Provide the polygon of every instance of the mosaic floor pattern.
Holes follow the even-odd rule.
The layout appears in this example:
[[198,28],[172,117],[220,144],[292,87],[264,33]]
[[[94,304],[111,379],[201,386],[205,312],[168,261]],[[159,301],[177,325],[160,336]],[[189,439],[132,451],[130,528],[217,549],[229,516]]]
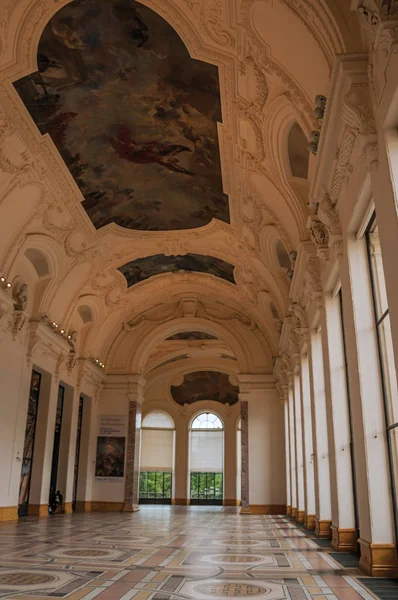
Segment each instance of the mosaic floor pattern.
[[285,517],[255,516],[240,516],[234,508],[200,507],[143,506],[139,513],[108,513],[56,515],[47,519],[26,518],[19,522],[0,526],[0,598],[20,600],[47,600],[52,597],[73,600],[190,600],[211,600],[224,597],[247,598],[254,600],[370,600],[377,597],[361,587],[358,569],[344,568],[331,558],[327,548],[319,548],[315,542]]

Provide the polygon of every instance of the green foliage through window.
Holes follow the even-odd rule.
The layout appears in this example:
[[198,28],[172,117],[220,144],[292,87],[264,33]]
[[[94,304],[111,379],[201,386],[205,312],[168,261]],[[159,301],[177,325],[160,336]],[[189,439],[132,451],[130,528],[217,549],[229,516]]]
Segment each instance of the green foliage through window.
[[190,496],[192,500],[223,500],[223,473],[200,473],[192,472],[190,478]]
[[148,472],[140,472],[140,499],[153,500],[171,499],[172,493],[172,473],[168,472]]

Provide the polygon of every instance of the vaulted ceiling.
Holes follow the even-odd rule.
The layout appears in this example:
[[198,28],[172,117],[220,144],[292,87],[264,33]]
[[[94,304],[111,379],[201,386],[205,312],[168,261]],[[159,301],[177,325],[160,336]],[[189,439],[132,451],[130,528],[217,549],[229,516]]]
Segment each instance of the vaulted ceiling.
[[[10,275],[28,281],[30,311],[35,319],[45,315],[78,333],[79,355],[100,357],[109,372],[159,373],[188,361],[187,372],[194,372],[192,359],[196,357],[202,373],[217,364],[220,372],[271,372],[288,300],[297,244],[307,238],[308,196],[316,159],[306,148],[311,131],[320,129],[313,113],[315,95],[326,95],[335,54],[365,50],[357,17],[346,0],[94,0],[4,0],[0,22],[0,104],[1,166],[0,210],[9,225],[0,240],[1,262]],[[200,332],[205,338],[185,337],[183,332]]]

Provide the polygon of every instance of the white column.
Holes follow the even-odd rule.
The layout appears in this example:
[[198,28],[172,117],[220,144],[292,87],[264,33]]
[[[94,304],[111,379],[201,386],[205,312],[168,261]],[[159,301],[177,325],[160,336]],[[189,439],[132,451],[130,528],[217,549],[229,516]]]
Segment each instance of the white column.
[[326,400],[328,430],[332,510],[332,545],[336,550],[355,552],[357,547],[357,534],[355,522],[354,492],[351,453],[351,443],[347,387],[342,330],[339,301],[338,297],[326,294],[323,299],[323,306],[321,314]]
[[90,511],[92,507],[94,481],[95,475],[96,441],[97,442],[98,421],[99,393],[101,388],[99,386],[95,395],[90,398],[85,396],[84,402],[79,466],[77,492],[76,512],[81,512]]
[[313,441],[312,410],[311,402],[308,353],[306,352],[301,355],[301,367],[300,372],[301,394],[302,416],[303,442],[304,456],[303,458],[304,470],[305,492],[305,505],[306,515],[304,524],[307,529],[315,529],[315,484]]
[[295,430],[296,452],[296,466],[297,488],[297,514],[296,518],[298,523],[304,523],[305,513],[304,484],[303,442],[302,427],[301,399],[300,382],[300,377],[298,368],[294,371],[293,382],[294,409],[295,419]]
[[289,431],[290,435],[289,444],[290,450],[291,494],[291,503],[292,501],[291,514],[292,518],[297,518],[298,507],[297,488],[296,456],[295,428],[294,415],[294,396],[292,384],[289,382],[288,392],[289,418]]
[[285,445],[286,467],[286,480],[287,502],[287,515],[290,516],[291,514],[292,503],[291,488],[291,474],[290,451],[290,443],[289,420],[289,404],[288,400],[287,389],[284,395],[284,413],[285,435]]
[[343,295],[351,402],[353,415],[353,429],[357,490],[359,501],[359,520],[361,556],[361,566],[367,573],[377,576],[396,576],[398,567],[394,526],[385,416],[380,373],[378,351],[373,311],[371,287],[365,240],[358,240],[352,235],[348,235],[346,242],[348,256],[343,258],[341,265],[342,291]]
[[76,452],[77,425],[80,393],[78,389],[73,388],[69,385],[65,385],[65,391],[61,435],[57,483],[57,487],[63,495],[64,499],[64,513],[72,513],[72,502],[74,475],[74,471]]
[[397,114],[396,106],[397,102],[396,96],[392,103],[394,107],[389,113],[387,127],[379,125],[378,135],[379,139],[378,148],[378,162],[373,163],[371,171],[371,183],[376,212],[380,243],[382,252],[383,265],[388,302],[395,361],[395,371],[398,377],[398,290],[397,267],[398,245],[398,214],[397,210],[398,184],[398,167]]
[[322,346],[321,331],[311,331],[310,336],[310,372],[311,394],[312,409],[313,413],[315,460],[315,474],[317,482],[316,489],[316,535],[320,537],[331,537],[331,526],[332,522],[331,515],[330,476],[326,408],[325,387],[323,365]]
[[0,487],[0,521],[16,520],[18,516],[18,504],[27,414],[32,368],[27,363],[26,357],[27,349],[23,339],[25,330],[14,340],[11,332],[7,326],[13,310],[12,299],[0,288],[0,299],[2,308],[5,312],[0,317],[0,405],[1,409],[0,418],[0,469],[2,485]]
[[34,516],[48,516],[48,508],[54,438],[59,382],[59,377],[45,372],[41,372],[41,379],[34,450],[32,468],[32,475],[29,500],[28,514]]
[[[242,514],[286,514],[286,477],[285,472],[283,406],[279,400],[273,375],[260,375],[240,374],[238,378],[240,389],[239,399],[248,404],[248,456],[249,460],[248,487],[248,508],[240,510]],[[242,501],[244,497],[242,492]]]

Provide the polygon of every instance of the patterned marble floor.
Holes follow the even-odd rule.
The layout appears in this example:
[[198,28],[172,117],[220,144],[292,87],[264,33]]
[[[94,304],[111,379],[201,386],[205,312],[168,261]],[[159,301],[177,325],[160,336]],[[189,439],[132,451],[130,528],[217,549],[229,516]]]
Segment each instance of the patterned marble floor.
[[186,600],[212,600],[219,597],[250,597],[254,600],[370,600],[376,597],[360,586],[357,569],[344,569],[329,556],[328,549],[321,548],[285,517],[240,516],[235,509],[212,507],[190,507],[143,506],[138,514],[108,513],[57,515],[47,519],[26,518],[18,523],[0,525],[0,598],[20,600],[47,600],[51,598],[64,598],[70,600]]

